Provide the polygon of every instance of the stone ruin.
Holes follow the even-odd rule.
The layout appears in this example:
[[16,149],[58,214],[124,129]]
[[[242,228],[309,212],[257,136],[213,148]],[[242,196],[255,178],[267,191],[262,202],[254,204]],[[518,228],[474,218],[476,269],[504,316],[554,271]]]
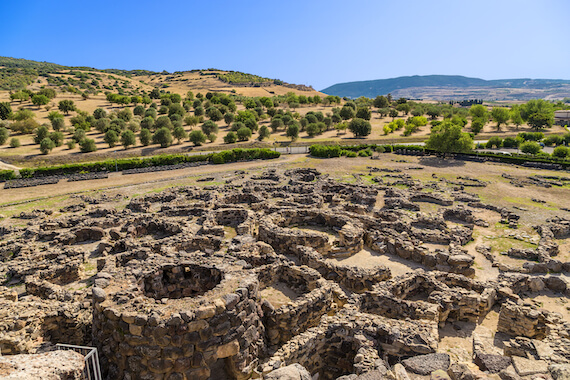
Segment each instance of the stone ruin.
[[[97,346],[105,379],[218,379],[279,378],[279,373],[307,374],[319,379],[405,378],[407,372],[422,376],[442,369],[454,379],[481,377],[480,371],[500,374],[501,378],[526,374],[524,365],[547,366],[546,375],[568,370],[570,359],[570,324],[557,313],[541,309],[530,300],[535,292],[547,290],[566,300],[570,292],[566,276],[570,264],[554,258],[560,253],[556,241],[570,236],[570,221],[559,217],[535,228],[541,239],[534,250],[504,252],[527,261],[521,269],[500,264],[489,247],[476,246],[501,272],[497,281],[475,280],[474,258],[464,246],[472,240],[474,228],[488,228],[489,222],[477,216],[481,209],[495,213],[504,225],[517,228],[518,213],[482,202],[463,188],[487,185],[470,177],[422,183],[398,173],[376,170],[370,172],[385,173],[371,184],[338,182],[312,169],[297,169],[284,172],[273,169],[260,174],[234,173],[220,186],[174,188],[129,199],[121,196],[75,197],[57,213],[44,209],[20,214],[0,224],[0,278],[4,279],[0,292],[0,347],[3,355],[48,353],[55,343]],[[473,338],[473,362],[478,369],[453,360],[450,355],[439,351],[441,328],[455,323],[480,323],[493,309],[498,311],[497,332],[505,335],[502,354]],[[396,277],[385,264],[362,266],[342,262],[364,250],[421,267]],[[436,205],[437,212],[421,212],[421,204]]]

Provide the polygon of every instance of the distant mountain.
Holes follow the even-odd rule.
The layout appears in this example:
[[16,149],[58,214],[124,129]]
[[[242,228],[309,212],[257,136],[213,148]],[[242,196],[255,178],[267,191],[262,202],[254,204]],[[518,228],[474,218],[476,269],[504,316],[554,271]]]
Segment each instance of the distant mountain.
[[570,95],[570,80],[542,79],[515,79],[487,80],[462,76],[438,75],[429,75],[427,76],[407,76],[395,78],[354,82],[340,83],[321,90],[326,94],[352,98],[357,98],[363,96],[371,98],[390,93],[395,97],[401,97],[443,100],[465,98],[482,98],[486,100],[521,100],[538,97],[543,98],[562,98]]

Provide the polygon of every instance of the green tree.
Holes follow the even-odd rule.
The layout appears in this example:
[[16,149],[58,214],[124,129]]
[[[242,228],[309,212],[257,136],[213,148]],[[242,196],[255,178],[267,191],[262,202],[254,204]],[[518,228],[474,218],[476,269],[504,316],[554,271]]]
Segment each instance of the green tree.
[[434,120],[441,115],[441,111],[439,107],[435,106],[431,106],[427,109],[426,114],[433,120]]
[[355,136],[356,137],[363,137],[369,135],[371,132],[371,124],[366,120],[358,118],[355,118],[349,123],[348,128]]
[[153,143],[158,144],[163,148],[165,148],[171,145],[173,140],[172,135],[169,128],[164,127],[160,127],[162,128],[157,129],[152,138],[153,142]]
[[201,127],[202,131],[205,135],[209,135],[211,133],[218,133],[219,128],[218,127],[218,126],[214,121],[210,120],[206,120],[202,125]]
[[62,132],[56,131],[49,134],[49,138],[53,141],[56,147],[62,146],[64,138],[64,134]]
[[75,111],[76,108],[74,102],[71,100],[61,100],[58,105],[58,109],[63,112],[67,115],[72,111]]
[[390,108],[389,115],[392,119],[393,121],[397,116],[398,118],[399,114],[397,110],[395,109],[391,109]]
[[11,117],[12,111],[12,110],[9,102],[0,102],[0,120],[6,120]]
[[44,105],[48,104],[50,100],[47,96],[43,95],[39,95],[37,94],[33,96],[31,100],[33,104],[37,106],[39,108],[43,105]]
[[79,142],[80,147],[80,151],[83,153],[94,152],[98,149],[97,148],[94,140],[86,138]]
[[294,123],[296,124],[292,124],[287,128],[286,135],[289,138],[293,141],[297,140],[299,136],[299,128],[298,124]]
[[177,103],[172,103],[168,108],[168,116],[170,117],[173,115],[179,115],[182,117],[184,117],[186,113],[186,112],[184,108],[181,104]]
[[367,107],[359,107],[357,110],[355,117],[358,118],[360,118],[366,120],[370,120],[371,118],[371,112],[369,108]]
[[42,139],[40,143],[40,150],[42,154],[46,155],[53,150],[54,147],[55,149],[55,144],[49,137],[45,137],[47,138]]
[[490,149],[495,148],[500,148],[503,144],[503,140],[502,138],[497,136],[492,136],[494,137],[489,138],[486,144],[486,148]]
[[526,141],[520,145],[520,148],[521,152],[528,154],[534,155],[538,154],[541,150],[541,147],[538,142],[534,141]]
[[46,88],[42,88],[44,89],[40,89],[36,94],[38,95],[42,95],[46,96],[49,100],[54,99],[56,96],[56,92],[54,89]]
[[343,106],[339,113],[339,114],[343,120],[347,120],[353,118],[355,115],[355,110],[351,107],[347,105],[346,105],[344,106]]
[[480,104],[475,104],[477,105],[472,105],[469,110],[469,115],[473,118],[479,118],[484,120],[488,120],[488,112],[486,107]]
[[144,115],[146,111],[144,106],[140,105],[139,105],[135,107],[134,106],[133,113],[135,115],[143,117]]
[[104,140],[111,148],[115,147],[118,141],[119,141],[119,137],[116,131],[115,131],[111,129],[107,131],[104,136]]
[[37,144],[40,144],[43,139],[48,137],[49,135],[49,131],[47,127],[43,125],[36,130],[36,134],[34,138],[34,142]]
[[24,91],[18,91],[10,95],[10,99],[13,100],[20,100],[20,103],[24,101],[26,101],[30,98],[30,94],[28,92]]
[[86,138],[86,134],[85,130],[81,129],[82,128],[77,128],[74,133],[72,137],[72,139],[78,143],[80,143]]
[[519,107],[515,108],[513,107],[510,112],[510,118],[512,122],[512,123],[516,125],[517,129],[524,123],[524,121],[521,116]]
[[207,138],[211,143],[215,142],[217,138],[217,135],[213,133],[212,133],[208,135]]
[[384,96],[380,95],[375,98],[373,102],[374,107],[379,108],[385,108],[389,106],[389,104],[387,100]]
[[126,150],[130,146],[134,146],[136,143],[136,138],[134,132],[130,130],[125,130],[121,135],[121,143]]
[[27,109],[20,109],[18,110],[12,114],[12,119],[17,121],[21,121],[31,119],[35,118],[35,114],[31,111]]
[[320,132],[320,130],[316,123],[310,123],[306,126],[306,130],[307,134],[309,137],[313,137],[319,134]]
[[473,146],[473,138],[467,133],[462,131],[461,126],[452,123],[448,121],[444,121],[444,122],[432,128],[429,138],[426,143],[426,148],[445,153],[459,153],[472,151]]
[[9,135],[9,133],[8,129],[4,127],[0,127],[0,145],[4,145],[8,139]]
[[508,109],[503,107],[493,107],[491,111],[491,116],[493,120],[497,123],[497,130],[501,130],[500,129],[501,124],[506,124],[508,121],[510,117],[510,113]]
[[237,131],[237,136],[240,142],[241,141],[247,141],[252,135],[252,131],[248,128],[244,126]]
[[93,113],[94,118],[97,119],[106,118],[107,116],[107,112],[102,108],[98,108],[94,110]]
[[184,129],[183,127],[179,126],[175,128],[173,132],[173,137],[178,140],[178,144],[180,144],[182,140],[188,137],[188,135]]
[[396,110],[403,112],[406,116],[409,113],[411,108],[409,104],[407,103],[401,103],[396,106]]
[[554,122],[554,108],[552,104],[542,99],[536,99],[528,101],[526,104],[520,106],[520,111],[522,119],[527,122],[529,126],[530,126],[537,130],[552,126]]
[[206,142],[207,136],[203,131],[199,130],[193,130],[189,135],[189,141],[191,141],[195,146],[199,146]]
[[234,114],[229,112],[224,115],[224,120],[227,126],[229,126],[234,120]]
[[265,139],[270,137],[271,133],[268,127],[264,125],[260,127],[258,134],[258,140],[261,141]]
[[139,135],[139,139],[141,143],[144,146],[149,146],[152,139],[152,136],[150,130],[146,128],[142,128]]
[[483,129],[485,124],[485,120],[480,118],[473,118],[472,121],[471,125],[471,129],[475,135],[480,133]]
[[235,133],[232,131],[231,131],[227,133],[225,137],[224,135],[224,142],[227,144],[235,143],[237,141],[237,137]]
[[166,128],[170,130],[174,129],[173,128],[172,123],[169,117],[167,116],[161,116],[159,117],[158,117],[154,125],[154,128],[158,129],[162,128]]

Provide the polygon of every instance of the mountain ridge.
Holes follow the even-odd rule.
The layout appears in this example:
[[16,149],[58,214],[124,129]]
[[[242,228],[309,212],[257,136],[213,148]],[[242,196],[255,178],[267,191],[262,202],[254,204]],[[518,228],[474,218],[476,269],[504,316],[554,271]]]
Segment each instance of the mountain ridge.
[[[372,98],[378,95],[386,95],[390,93],[397,96],[403,93],[428,94],[420,89],[448,89],[449,94],[439,94],[445,98],[452,97],[475,97],[479,98],[483,95],[494,97],[496,91],[491,90],[503,89],[518,90],[522,89],[527,91],[511,91],[502,97],[507,98],[516,98],[513,92],[519,93],[521,99],[536,93],[558,89],[563,89],[564,93],[570,94],[570,80],[558,79],[542,79],[520,78],[491,80],[457,75],[415,75],[384,79],[338,83],[321,90],[321,92],[331,95],[344,96],[352,98],[357,98],[361,96]],[[461,96],[461,89],[466,93]],[[486,89],[488,91],[480,91]]]

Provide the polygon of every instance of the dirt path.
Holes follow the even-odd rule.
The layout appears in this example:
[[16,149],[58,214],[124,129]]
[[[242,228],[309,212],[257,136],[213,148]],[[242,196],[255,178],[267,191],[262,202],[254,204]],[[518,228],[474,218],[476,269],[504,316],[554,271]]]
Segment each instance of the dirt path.
[[120,173],[110,173],[108,179],[91,180],[87,181],[69,182],[62,180],[57,184],[40,186],[18,189],[0,189],[0,204],[5,204],[28,200],[34,200],[94,190],[101,190],[153,182],[167,182],[177,180],[183,180],[191,177],[229,171],[253,169],[267,166],[273,164],[283,164],[299,158],[295,155],[287,155],[274,160],[256,161],[245,162],[217,165],[209,165],[173,170],[139,174],[123,175]]
[[19,170],[20,168],[16,166],[6,163],[2,161],[0,161],[0,170]]

